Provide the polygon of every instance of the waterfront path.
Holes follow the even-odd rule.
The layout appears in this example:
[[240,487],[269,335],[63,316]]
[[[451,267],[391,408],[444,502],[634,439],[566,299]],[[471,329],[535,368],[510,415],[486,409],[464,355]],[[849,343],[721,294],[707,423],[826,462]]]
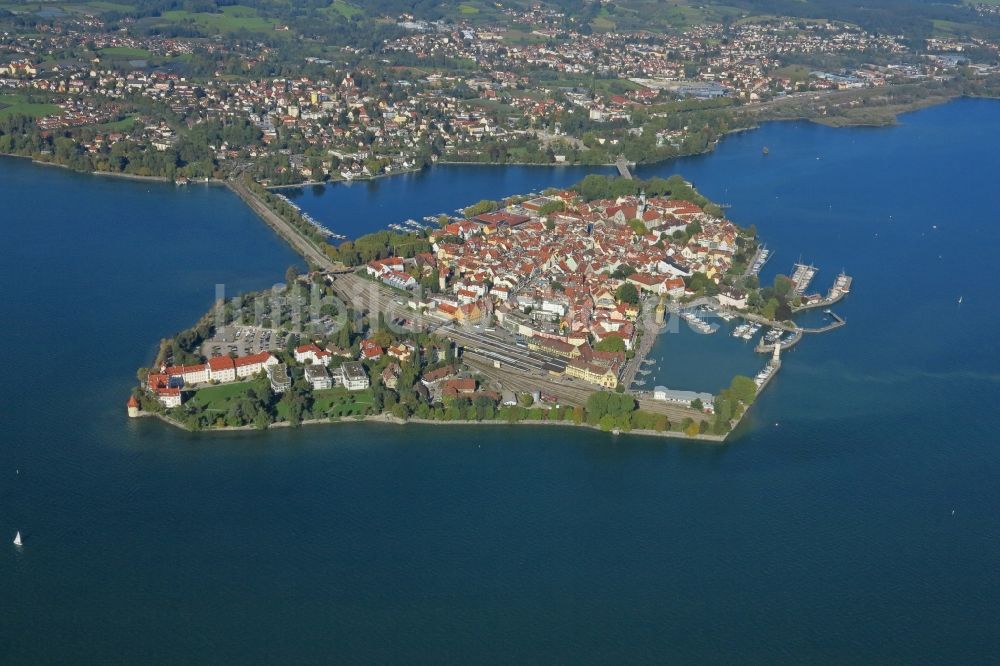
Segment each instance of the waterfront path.
[[[826,325],[821,327],[814,327],[808,328],[798,327],[791,329],[784,327],[785,330],[792,330],[793,336],[787,340],[779,343],[782,351],[789,349],[801,341],[805,333],[815,334],[828,332],[846,325],[846,321],[843,317],[831,311],[827,313],[833,318],[833,321]],[[760,340],[754,350],[761,353],[768,353],[773,351],[774,344],[765,344]]]
[[620,383],[624,386],[627,391],[631,388],[637,373],[641,368],[642,363],[651,349],[661,331],[661,327],[655,324],[650,318],[646,316],[641,338],[633,356],[627,363],[622,374]]
[[822,307],[827,307],[837,303],[847,295],[847,292],[840,291],[834,296],[828,296],[818,301],[808,304],[804,304],[793,308],[792,312],[796,313],[811,309]]

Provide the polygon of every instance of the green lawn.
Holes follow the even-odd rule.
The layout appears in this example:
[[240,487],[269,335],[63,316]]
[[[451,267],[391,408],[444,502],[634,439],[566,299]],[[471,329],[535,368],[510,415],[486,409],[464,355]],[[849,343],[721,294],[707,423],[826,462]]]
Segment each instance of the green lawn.
[[103,10],[128,11],[134,8],[131,5],[100,0],[90,0],[84,5]]
[[327,13],[335,13],[339,14],[345,18],[349,19],[355,16],[363,13],[363,10],[343,0],[334,0],[330,6]]
[[19,14],[31,14],[46,9],[57,9],[67,14],[76,15],[84,14],[99,15],[107,11],[128,11],[135,8],[129,5],[99,0],[90,0],[86,2],[61,3],[55,2],[8,2],[0,3],[0,7]]
[[144,59],[148,58],[152,55],[148,50],[134,47],[107,47],[109,48],[100,49],[99,53],[102,57],[106,57],[112,59]]
[[932,22],[935,36],[947,38],[952,37],[960,37],[975,36],[979,31],[978,27],[973,24],[934,19]]
[[190,400],[191,404],[201,407],[207,411],[226,412],[233,401],[243,398],[246,394],[247,390],[253,386],[255,382],[235,382],[199,389]]
[[465,15],[473,15],[478,14],[480,10],[476,7],[466,4],[460,4],[458,8],[460,14]]
[[234,32],[240,30],[246,30],[252,32],[274,32],[274,22],[260,17],[255,9],[238,5],[224,7],[221,13],[192,12],[185,10],[175,10],[163,12],[161,19],[174,23],[194,23],[201,29],[223,32]]
[[0,95],[0,117],[4,117],[17,114],[25,115],[34,118],[36,118],[58,114],[61,110],[57,105],[45,103],[30,103],[26,101],[26,97],[19,95]]
[[364,413],[372,401],[372,393],[370,389],[352,392],[340,387],[330,389],[313,391],[314,402],[312,412],[317,418],[325,415],[343,417]]
[[128,131],[132,129],[136,122],[134,117],[127,117],[121,120],[90,126],[94,129],[100,131],[105,132]]

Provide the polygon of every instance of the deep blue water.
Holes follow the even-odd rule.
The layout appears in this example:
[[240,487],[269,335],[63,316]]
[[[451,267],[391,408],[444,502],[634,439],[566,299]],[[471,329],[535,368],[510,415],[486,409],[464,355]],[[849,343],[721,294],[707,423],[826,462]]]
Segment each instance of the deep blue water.
[[[225,436],[187,435],[150,421],[128,422],[123,403],[137,367],[148,361],[158,339],[190,323],[209,306],[217,281],[239,290],[277,282],[295,257],[226,190],[115,181],[0,160],[4,367],[0,398],[4,427],[0,459],[0,660],[6,663],[250,661],[433,662],[989,662],[1000,648],[996,609],[1000,592],[999,453],[994,430],[1000,389],[995,288],[1000,103],[962,101],[905,116],[898,128],[837,130],[799,123],[774,124],[726,139],[715,153],[649,170],[684,173],[742,224],[754,223],[776,254],[765,275],[787,271],[799,255],[821,267],[816,284],[823,289],[843,266],[856,277],[852,295],[837,307],[849,326],[798,346],[732,443],[716,447],[561,429],[404,427],[347,425]],[[552,183],[537,169],[470,170],[473,187],[461,170],[437,168],[415,179],[383,179],[375,195],[333,203],[344,217],[404,219],[418,193],[429,213]],[[691,375],[697,339],[681,335],[662,344],[678,346],[677,371]],[[25,534],[21,552],[8,544],[16,528]]]
[[286,188],[279,190],[314,218],[334,231],[352,238],[410,219],[425,223],[422,218],[443,213],[455,215],[456,211],[482,199],[501,199],[508,196],[541,191],[550,187],[567,187],[580,181],[588,173],[618,173],[613,167],[531,166],[509,167],[493,167],[486,165],[448,165],[435,166],[420,172],[403,174],[371,180]]

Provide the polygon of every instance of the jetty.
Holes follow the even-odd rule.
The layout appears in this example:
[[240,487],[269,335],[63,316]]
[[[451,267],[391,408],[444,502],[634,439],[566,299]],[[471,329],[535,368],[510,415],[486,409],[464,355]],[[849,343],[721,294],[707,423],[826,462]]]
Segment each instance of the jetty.
[[824,312],[831,317],[832,321],[826,325],[821,327],[799,327],[791,328],[784,326],[779,327],[787,331],[791,331],[792,335],[783,340],[779,339],[776,343],[767,344],[762,340],[755,346],[755,351],[759,353],[767,353],[772,352],[777,345],[781,351],[789,349],[800,342],[806,333],[811,334],[816,334],[828,332],[846,325],[846,320],[841,316],[829,309]]
[[853,278],[842,271],[838,276],[825,297],[816,294],[805,297],[799,306],[793,308],[793,312],[798,312],[819,307],[828,307],[838,302],[849,293],[853,280]]
[[757,250],[747,269],[744,274],[744,277],[754,276],[758,275],[765,264],[772,257],[772,252],[768,249],[766,245],[762,245]]
[[799,296],[803,295],[814,277],[818,269],[812,265],[800,263],[795,263],[794,270],[791,278],[794,293]]

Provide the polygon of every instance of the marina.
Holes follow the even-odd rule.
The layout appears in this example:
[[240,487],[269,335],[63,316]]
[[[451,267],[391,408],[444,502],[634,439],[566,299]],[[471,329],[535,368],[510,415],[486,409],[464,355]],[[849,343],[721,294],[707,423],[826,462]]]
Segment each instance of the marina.
[[695,311],[689,310],[683,310],[678,315],[691,326],[696,331],[703,334],[711,334],[716,332],[719,327],[715,324],[710,324],[700,317]]
[[796,306],[792,311],[797,312],[808,309],[820,307],[827,307],[838,302],[849,293],[854,279],[843,271],[838,275],[825,297],[817,293],[802,297],[800,305]]
[[345,235],[334,232],[319,222],[308,213],[303,211],[299,206],[289,199],[285,194],[278,193],[274,195],[293,208],[304,220],[315,228],[323,237],[338,240],[344,240],[348,239]]
[[761,329],[761,325],[754,322],[746,322],[735,327],[731,335],[736,338],[742,339],[749,342]]
[[801,263],[796,263],[791,278],[793,285],[793,290],[796,295],[802,296],[812,281],[818,269],[815,266]]
[[771,251],[764,244],[758,251],[748,271],[747,275],[759,275],[760,272],[772,255]]

